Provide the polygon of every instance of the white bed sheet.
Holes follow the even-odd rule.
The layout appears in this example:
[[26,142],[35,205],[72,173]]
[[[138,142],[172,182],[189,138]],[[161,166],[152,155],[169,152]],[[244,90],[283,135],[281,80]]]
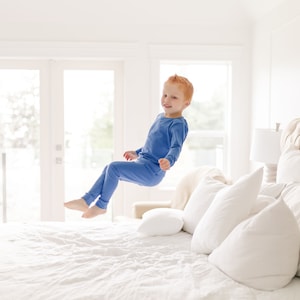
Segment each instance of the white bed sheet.
[[117,299],[143,300],[148,299],[170,299],[187,300],[191,299],[224,300],[294,300],[300,298],[300,281],[297,277],[285,288],[271,292],[255,290],[242,285],[234,281],[207,262],[207,256],[194,254],[190,250],[191,235],[183,232],[172,236],[156,237],[145,237],[136,232],[138,222],[128,222],[112,223],[103,221],[98,223],[93,222],[61,223],[50,222],[46,223],[6,224],[0,225],[0,300],[19,300],[106,299],[112,300]]

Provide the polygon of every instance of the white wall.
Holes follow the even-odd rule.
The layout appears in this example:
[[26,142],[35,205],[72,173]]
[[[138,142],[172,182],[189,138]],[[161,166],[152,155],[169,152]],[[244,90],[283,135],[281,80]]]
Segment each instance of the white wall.
[[253,41],[253,89],[252,100],[253,106],[252,111],[253,115],[252,120],[252,127],[274,128],[276,122],[282,123],[282,128],[292,119],[300,116],[300,16],[300,2],[297,0],[287,0],[270,14],[256,23]]
[[[83,60],[85,52],[88,58],[107,59],[121,59],[124,63],[124,127],[124,149],[134,149],[143,143],[150,124],[153,120],[157,99],[153,99],[154,91],[150,88],[156,84],[155,61],[158,62],[160,56],[158,52],[153,57],[152,46],[177,48],[184,45],[191,49],[198,49],[202,47],[212,47],[221,49],[239,48],[238,55],[234,57],[235,62],[232,110],[232,124],[229,130],[231,141],[229,155],[232,161],[227,173],[234,179],[247,172],[249,168],[249,143],[251,115],[250,94],[251,32],[250,21],[241,7],[228,5],[237,1],[204,1],[196,0],[182,1],[164,0],[142,1],[126,0],[122,1],[86,0],[81,7],[79,1],[64,0],[42,1],[34,0],[22,1],[10,0],[1,5],[0,18],[0,59],[23,57],[62,58],[76,57],[77,52]],[[127,185],[123,193],[128,205],[121,210],[130,215],[132,202],[157,197],[157,201],[170,196],[143,188]],[[93,50],[102,47],[106,50],[97,52]],[[227,58],[233,57],[231,51]],[[111,56],[107,49],[112,49]],[[187,53],[186,60],[191,57]]]

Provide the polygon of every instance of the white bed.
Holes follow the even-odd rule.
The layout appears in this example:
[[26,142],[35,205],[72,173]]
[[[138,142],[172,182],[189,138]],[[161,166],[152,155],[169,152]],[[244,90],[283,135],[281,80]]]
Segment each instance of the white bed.
[[[171,208],[164,208],[154,215],[149,212],[143,220],[135,219],[117,222],[98,221],[69,223],[51,222],[29,223],[9,223],[0,225],[0,300],[110,299],[129,299],[212,300],[300,300],[300,278],[295,276],[298,267],[300,240],[300,179],[284,182],[287,174],[291,174],[288,170],[289,159],[282,157],[279,163],[280,181],[268,191],[280,200],[287,222],[282,224],[271,214],[271,222],[278,222],[262,233],[251,235],[249,249],[245,256],[249,255],[250,263],[257,266],[257,274],[253,275],[253,269],[251,265],[247,268],[243,268],[243,257],[238,250],[245,250],[245,246],[238,248],[244,237],[234,241],[234,232],[247,232],[250,218],[265,215],[261,212],[276,204],[261,205],[247,217],[242,219],[210,254],[202,254],[198,247],[207,249],[195,238],[200,230],[198,224],[185,223],[183,215]],[[270,258],[277,261],[270,266],[271,270],[259,269]],[[259,247],[263,247],[264,241],[268,241],[264,260],[258,253]],[[281,261],[293,262],[286,273],[284,265],[278,268]],[[252,284],[263,283],[266,279],[266,288],[252,288]],[[236,269],[232,270],[232,266],[240,268],[241,278],[234,278]],[[281,287],[269,290],[274,281],[278,284],[278,277]],[[260,243],[252,243],[252,238],[263,237]],[[293,150],[300,163],[300,152],[298,148]],[[234,243],[233,251],[226,252],[230,248],[230,236]],[[181,230],[182,226],[189,232],[193,226],[194,235]],[[268,230],[277,230],[281,233],[269,234]],[[210,205],[201,220],[209,214]],[[294,174],[299,177],[300,165]],[[270,251],[269,245],[274,246],[274,242],[278,245]],[[291,253],[290,242],[296,247]],[[292,139],[285,133],[285,140]],[[277,246],[287,252],[278,251]],[[297,251],[296,261],[292,257]],[[261,272],[267,272],[265,279]],[[178,220],[182,221],[184,225],[179,225]],[[231,214],[229,223],[234,219]],[[236,231],[242,225],[242,231]],[[235,205],[235,212],[240,210]],[[295,168],[295,160],[291,163]],[[282,270],[282,274],[278,275],[278,271]]]
[[245,299],[261,299],[280,300],[299,299],[300,291],[300,279],[296,278],[286,287],[272,292],[255,290],[238,283],[228,277],[207,261],[207,256],[196,254],[190,251],[191,234],[183,232],[171,236],[151,237],[140,236],[136,231],[137,222],[113,223],[102,222],[98,224],[92,223],[75,223],[71,224],[53,223],[19,224],[1,225],[0,288],[1,300],[68,299],[157,299],[214,299],[218,300]]

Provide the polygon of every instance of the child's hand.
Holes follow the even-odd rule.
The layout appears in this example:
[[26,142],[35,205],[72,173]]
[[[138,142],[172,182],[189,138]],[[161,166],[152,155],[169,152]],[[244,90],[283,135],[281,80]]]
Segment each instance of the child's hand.
[[138,156],[136,152],[134,151],[126,151],[123,155],[124,158],[128,161],[130,161],[135,160]]
[[158,160],[160,168],[164,171],[166,171],[170,169],[170,164],[169,160],[165,158],[162,158]]

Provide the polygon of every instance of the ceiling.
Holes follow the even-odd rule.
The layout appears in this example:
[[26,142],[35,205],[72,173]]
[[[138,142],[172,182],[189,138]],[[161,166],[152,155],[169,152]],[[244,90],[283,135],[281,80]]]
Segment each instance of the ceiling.
[[244,7],[246,11],[253,20],[258,19],[272,11],[275,8],[285,1],[286,0],[240,0],[241,3]]
[[3,22],[72,22],[76,21],[81,22],[114,23],[128,22],[129,23],[178,23],[197,23],[214,22],[223,23],[231,20],[250,21],[261,17],[286,0],[184,0],[119,0],[53,0],[49,1],[31,0],[22,1],[16,0],[0,0],[0,20]]
[[85,28],[92,31],[96,28],[101,28],[105,29],[105,26],[115,27],[125,25],[137,26],[145,24],[150,26],[153,25],[186,25],[197,24],[204,28],[209,27],[214,27],[216,28],[226,26],[237,27],[250,26],[258,19],[267,14],[283,2],[290,0],[172,0],[65,0],[28,0],[24,1],[16,0],[0,0],[0,36],[10,36],[12,30],[20,35],[28,36],[28,32],[33,32],[41,28],[47,28],[52,31],[71,30],[75,31]]

